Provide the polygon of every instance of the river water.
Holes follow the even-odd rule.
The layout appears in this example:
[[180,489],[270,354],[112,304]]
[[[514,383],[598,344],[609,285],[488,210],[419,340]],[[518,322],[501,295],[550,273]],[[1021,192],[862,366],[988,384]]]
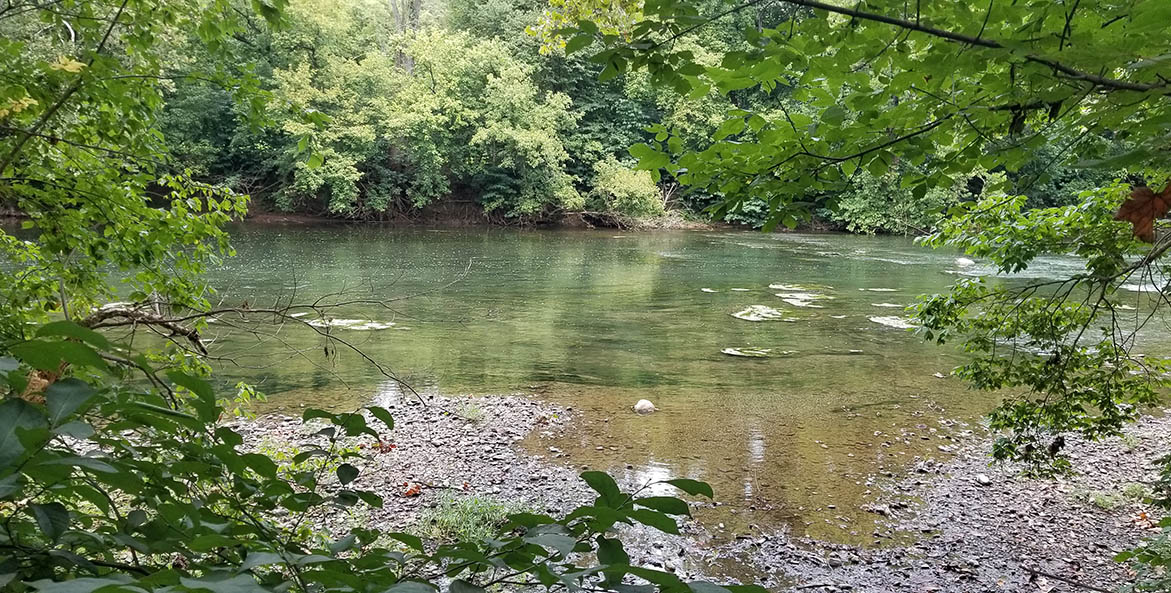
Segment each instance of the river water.
[[[248,225],[232,231],[238,252],[210,275],[226,303],[266,307],[279,298],[304,303],[332,292],[331,300],[396,299],[386,307],[370,303],[344,307],[331,330],[419,390],[458,395],[524,392],[573,408],[583,416],[571,435],[531,438],[524,445],[540,456],[564,451],[565,462],[638,478],[689,476],[711,482],[724,505],[704,514],[731,536],[753,524],[789,527],[795,534],[855,542],[869,542],[875,517],[858,509],[877,492],[867,476],[904,470],[919,456],[946,457],[951,420],[975,421],[995,404],[994,395],[970,391],[947,373],[964,359],[953,348],[930,345],[896,324],[918,294],[942,291],[962,273],[980,273],[980,266],[959,266],[955,252],[927,250],[903,238],[717,231],[626,233],[595,231],[434,230],[336,226],[316,227]],[[215,351],[237,361],[221,370],[228,377],[249,378],[279,408],[317,407],[355,408],[393,385],[368,361],[344,348],[326,354],[322,338],[308,328],[287,325],[272,339],[213,327]],[[1032,269],[1038,276],[1066,274],[1080,267],[1076,260],[1051,257]],[[650,399],[661,411],[639,417],[629,410],[638,399]]]

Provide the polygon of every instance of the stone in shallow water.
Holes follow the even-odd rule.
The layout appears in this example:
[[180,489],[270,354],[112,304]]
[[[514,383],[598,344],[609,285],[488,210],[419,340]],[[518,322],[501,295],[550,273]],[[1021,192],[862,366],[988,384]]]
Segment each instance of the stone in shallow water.
[[780,298],[785,302],[791,305],[799,307],[818,308],[823,308],[823,306],[815,303],[815,301],[823,299],[832,299],[832,297],[816,293],[802,292],[788,292],[786,293],[777,293],[776,296]]
[[890,327],[901,329],[909,329],[917,327],[907,318],[896,316],[873,316],[868,318],[871,322]]
[[642,399],[634,404],[633,409],[637,414],[643,415],[652,413],[658,410],[653,403],[646,399]]
[[[782,292],[775,295],[780,298],[785,302],[793,306],[807,308],[823,308],[821,304],[816,304],[816,301],[836,298],[821,293],[808,290]],[[777,286],[784,286],[782,285],[770,285],[770,287]]]
[[311,326],[323,328],[329,327],[360,331],[381,330],[389,329],[397,325],[392,322],[382,322],[360,319],[316,319],[306,322]]
[[769,287],[770,289],[794,292],[802,292],[811,290],[811,289],[802,285],[797,285],[783,284],[777,283],[779,284],[770,284]]
[[957,266],[966,267],[970,266],[975,265],[975,261],[971,259],[963,257],[959,257],[961,258],[956,258],[955,263]]
[[794,284],[777,283],[768,285],[770,289],[788,292],[823,292],[833,290],[832,286],[820,284]]
[[796,320],[793,318],[785,318],[785,312],[762,305],[752,305],[740,311],[731,314],[732,316],[742,320],[756,322],[771,320],[790,321]]
[[763,358],[771,355],[772,349],[768,348],[725,348],[720,351],[727,355],[740,357]]

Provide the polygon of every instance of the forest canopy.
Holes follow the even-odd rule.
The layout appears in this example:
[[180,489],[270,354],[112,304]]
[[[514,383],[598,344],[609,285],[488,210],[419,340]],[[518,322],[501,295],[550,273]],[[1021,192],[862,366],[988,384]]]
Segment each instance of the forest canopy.
[[[1109,134],[1106,120],[1071,147],[1066,122],[1075,109],[1070,93],[1031,88],[1029,63],[986,72],[1028,100],[974,93],[947,88],[948,74],[931,70],[953,59],[984,60],[954,43],[945,57],[921,52],[915,38],[888,38],[882,24],[857,21],[847,29],[850,50],[795,60],[768,40],[799,24],[819,44],[850,20],[840,15],[823,18],[806,6],[789,3],[752,3],[734,10],[718,0],[689,4],[682,14],[667,13],[676,5],[492,2],[379,2],[360,0],[322,3],[305,0],[290,4],[286,25],[234,48],[253,68],[254,81],[270,96],[274,127],[247,126],[223,88],[193,79],[178,80],[166,95],[162,130],[180,161],[200,179],[253,195],[253,211],[293,212],[357,220],[466,219],[515,224],[575,221],[618,226],[674,219],[715,220],[757,226],[811,224],[860,232],[927,233],[971,190],[964,185],[983,170],[1002,172],[1013,189],[1030,195],[1030,206],[1066,205],[1078,191],[1096,187],[1120,175],[1137,146],[1134,138]],[[817,178],[767,182],[757,174],[776,164],[763,157],[727,152],[785,140],[796,128],[812,153],[837,146],[845,139],[817,132],[817,123],[849,129],[861,123],[910,131],[902,117],[926,105],[941,118],[930,135],[915,135],[924,156],[931,138],[957,134],[955,150],[932,157],[958,163],[952,170],[927,172],[925,156],[896,159],[890,150],[877,150]],[[676,165],[688,171],[711,171],[734,164],[746,180],[707,183],[676,168],[664,169],[655,194],[637,174],[618,175],[614,167],[630,168],[653,147],[674,152],[695,150],[696,160]],[[913,56],[915,76],[886,74],[896,56]],[[861,83],[869,89],[867,101],[842,102],[840,90]],[[636,30],[644,35],[670,37],[670,44],[624,45]],[[598,19],[597,31],[569,39],[562,28]],[[990,15],[988,21],[1002,28],[1028,10]],[[614,47],[600,53],[582,51],[593,37]],[[671,36],[691,18],[706,22],[685,35]],[[843,72],[809,87],[812,72]],[[978,171],[965,170],[960,151],[977,159]],[[200,45],[175,50],[199,62]],[[882,97],[902,95],[901,104],[888,111]],[[738,64],[768,64],[768,71],[741,70]],[[802,203],[800,209],[777,209],[780,200]],[[306,153],[322,165],[309,168]],[[876,43],[872,61],[863,54]]]

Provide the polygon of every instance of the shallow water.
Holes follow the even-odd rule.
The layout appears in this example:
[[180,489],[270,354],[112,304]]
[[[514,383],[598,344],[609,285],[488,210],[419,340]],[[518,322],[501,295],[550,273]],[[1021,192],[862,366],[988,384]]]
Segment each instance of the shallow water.
[[[855,542],[871,542],[875,517],[858,509],[876,490],[866,477],[903,468],[916,456],[946,456],[941,418],[974,419],[995,404],[992,395],[968,391],[954,378],[938,378],[963,360],[953,349],[925,344],[892,320],[919,294],[942,291],[961,273],[979,273],[980,267],[957,268],[955,253],[925,250],[902,238],[738,232],[673,232],[626,234],[609,231],[405,230],[387,228],[248,226],[233,231],[238,254],[211,275],[226,303],[266,307],[278,298],[306,303],[326,293],[342,293],[338,298],[400,298],[389,309],[367,304],[346,307],[337,318],[395,324],[387,329],[331,329],[416,388],[450,394],[533,393],[584,413],[577,432],[559,437],[535,435],[525,443],[535,454],[550,455],[550,446],[565,452],[567,462],[640,478],[688,476],[711,481],[723,506],[705,512],[706,520],[729,538],[756,525],[789,527],[797,534]],[[370,363],[344,348],[326,356],[323,339],[308,328],[286,325],[275,339],[260,340],[239,332],[218,332],[215,349],[242,364],[222,369],[227,376],[249,377],[277,407],[357,407],[388,384]],[[1068,273],[1077,261],[1053,257],[1031,270],[1034,275]],[[650,399],[661,411],[637,417],[629,408],[639,399]]]

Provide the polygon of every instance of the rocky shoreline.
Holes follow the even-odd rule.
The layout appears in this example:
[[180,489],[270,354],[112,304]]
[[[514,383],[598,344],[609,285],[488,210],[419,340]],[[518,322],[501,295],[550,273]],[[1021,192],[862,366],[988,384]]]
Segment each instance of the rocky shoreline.
[[[632,529],[625,535],[633,562],[676,572],[685,578],[753,579],[775,590],[856,591],[1085,591],[1085,585],[1111,590],[1132,578],[1126,567],[1113,561],[1112,556],[1150,534],[1157,518],[1141,499],[1142,484],[1154,478],[1154,460],[1171,437],[1171,417],[1145,417],[1122,438],[1095,443],[1072,440],[1069,445],[1077,475],[1050,480],[1022,477],[1018,468],[987,465],[988,437],[973,436],[940,461],[920,460],[902,476],[874,478],[882,496],[866,509],[883,516],[883,528],[873,534],[880,545],[865,548],[792,537],[782,527],[718,542],[695,520],[682,525],[683,536],[670,536],[647,529]],[[551,435],[572,429],[577,412],[521,395],[466,398],[426,397],[426,402],[396,393],[376,403],[390,409],[396,425],[387,447],[370,453],[354,486],[378,492],[386,502],[367,516],[324,518],[326,527],[342,532],[354,521],[380,529],[426,531],[421,522],[444,495],[475,495],[514,502],[541,513],[561,514],[592,499],[592,494],[577,476],[584,469],[610,469],[569,466],[564,453],[551,447],[547,454],[533,454],[518,445],[531,433]],[[236,424],[253,446],[309,446],[313,430],[291,417],[269,415]]]
[[1072,439],[1068,446],[1076,474],[1052,479],[1025,477],[1018,466],[988,464],[989,438],[974,437],[952,458],[943,462],[921,461],[906,475],[887,484],[881,502],[869,508],[886,516],[891,535],[911,543],[865,548],[781,537],[764,537],[726,547],[719,554],[749,560],[770,585],[788,585],[811,591],[1034,591],[1043,592],[1113,590],[1131,581],[1135,575],[1124,565],[1114,561],[1113,556],[1157,531],[1158,515],[1144,502],[1142,490],[1158,474],[1155,462],[1171,437],[1171,417],[1146,417],[1128,429],[1124,437],[1095,442]]

